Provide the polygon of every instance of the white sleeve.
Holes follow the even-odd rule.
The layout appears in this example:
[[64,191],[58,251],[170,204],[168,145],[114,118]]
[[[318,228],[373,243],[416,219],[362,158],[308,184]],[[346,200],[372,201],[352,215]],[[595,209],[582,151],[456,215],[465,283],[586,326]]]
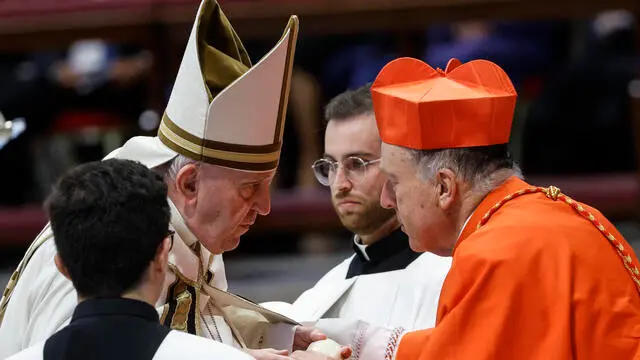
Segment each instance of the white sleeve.
[[286,323],[272,323],[274,324],[269,324],[269,328],[266,335],[262,348],[285,349],[292,351],[295,334],[295,330],[298,325],[293,325]]
[[58,272],[53,259],[56,252],[54,240],[50,238],[38,248],[24,269],[14,289],[7,307],[0,329],[0,359],[3,359],[48,338],[68,323],[77,304],[77,297],[73,284]]
[[221,359],[228,360],[249,360],[254,359],[250,355],[240,350],[233,347],[210,339],[189,334],[178,331],[171,331],[161,344],[154,355],[153,360],[176,360],[174,359],[189,360]]
[[[263,344],[263,348],[285,349],[292,350],[295,334],[295,325],[284,323],[275,323],[270,324]],[[272,311],[276,312],[292,319],[296,319],[296,314],[291,303],[273,301],[262,303],[260,305]]]
[[371,325],[365,321],[334,318],[332,319],[320,319],[315,323],[315,327],[325,333],[327,337],[337,342],[342,345],[350,345],[353,351],[351,360],[393,360],[400,338],[405,332],[404,328],[400,327],[394,328],[388,328]]
[[18,353],[13,355],[5,360],[42,360],[43,358],[44,340]]
[[258,304],[261,306],[274,312],[278,313],[295,320],[297,318],[294,306],[290,303],[279,301],[268,301],[270,302],[265,302]]

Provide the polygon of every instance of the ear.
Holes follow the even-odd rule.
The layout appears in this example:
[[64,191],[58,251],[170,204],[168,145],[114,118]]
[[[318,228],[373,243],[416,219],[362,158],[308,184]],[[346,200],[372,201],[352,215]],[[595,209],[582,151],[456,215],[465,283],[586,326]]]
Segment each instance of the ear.
[[153,263],[152,267],[154,272],[158,271],[164,273],[168,265],[168,258],[171,246],[171,241],[167,236],[163,241],[157,250]]
[[176,191],[184,197],[186,203],[195,202],[197,198],[197,193],[198,177],[199,169],[196,164],[188,164],[180,169],[176,177],[175,181],[175,185]]
[[61,256],[60,258],[59,253],[56,253],[54,257],[54,262],[59,272],[66,278],[71,281],[71,278],[67,268],[66,267],[62,261]]
[[455,173],[449,169],[440,169],[436,175],[435,181],[436,185],[437,205],[442,209],[446,211],[450,209],[453,204],[456,197],[458,191]]

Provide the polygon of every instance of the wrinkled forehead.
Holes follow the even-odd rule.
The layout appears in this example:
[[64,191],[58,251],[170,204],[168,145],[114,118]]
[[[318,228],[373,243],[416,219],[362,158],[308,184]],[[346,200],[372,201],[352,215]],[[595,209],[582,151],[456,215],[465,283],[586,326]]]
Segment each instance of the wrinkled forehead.
[[276,170],[260,171],[257,172],[228,168],[216,165],[208,164],[204,164],[202,167],[204,176],[223,177],[240,182],[250,182],[270,180],[275,176]]
[[389,175],[398,175],[405,171],[413,169],[415,165],[411,155],[410,150],[405,148],[383,142],[381,144],[381,160],[380,167],[383,172]]

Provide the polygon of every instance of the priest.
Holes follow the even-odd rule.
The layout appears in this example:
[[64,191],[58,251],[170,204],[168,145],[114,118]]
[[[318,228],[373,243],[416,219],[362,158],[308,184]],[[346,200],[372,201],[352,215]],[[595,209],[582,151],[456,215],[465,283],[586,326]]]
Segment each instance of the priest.
[[[270,210],[269,187],[279,160],[298,26],[297,17],[291,17],[282,37],[266,56],[253,66],[239,38],[215,0],[201,0],[186,49],[156,137],[134,137],[106,157],[135,160],[162,174],[167,182],[172,228],[176,233],[174,246],[169,256],[169,270],[157,309],[161,322],[174,329],[202,336],[244,349],[257,358],[276,358],[296,349],[304,349],[311,341],[323,339],[322,335],[292,320],[228,293],[222,253],[236,248],[241,235],[247,231],[259,215],[267,215]],[[0,304],[0,358],[4,358],[48,337],[67,324],[77,303],[77,296],[70,281],[60,274],[54,265],[55,245],[50,225],[47,225],[31,245],[9,282]]]
[[574,200],[554,186],[544,187],[527,184],[507,148],[516,100],[516,92],[507,74],[496,64],[483,60],[476,60],[463,64],[453,58],[445,70],[435,69],[418,59],[400,58],[389,63],[381,70],[371,89],[377,123],[383,143],[381,167],[389,179],[382,192],[381,203],[388,208],[394,208],[414,250],[453,256],[452,267],[443,285],[434,328],[408,332],[401,328],[385,329],[354,321],[349,328],[323,328],[329,337],[361,348],[361,359],[427,360],[550,359],[640,359],[640,272],[637,257],[623,236],[598,210]]

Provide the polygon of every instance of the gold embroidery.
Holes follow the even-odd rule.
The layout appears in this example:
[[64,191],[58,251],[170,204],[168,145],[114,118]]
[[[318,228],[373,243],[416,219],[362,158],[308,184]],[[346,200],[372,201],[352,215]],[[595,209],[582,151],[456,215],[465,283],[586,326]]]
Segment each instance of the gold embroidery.
[[561,194],[561,190],[558,188],[554,186],[548,186],[550,187],[544,189],[543,191],[547,197],[555,201],[557,200],[559,195]]
[[173,329],[196,335],[201,335],[201,322],[198,314],[199,306],[199,299],[201,295],[200,287],[197,282],[193,281],[182,274],[175,265],[170,264],[169,267],[176,277],[175,281],[169,288],[167,292],[166,304],[169,308],[165,317],[163,324]]
[[188,332],[187,322],[189,317],[189,311],[191,307],[192,302],[191,293],[187,290],[187,285],[180,281],[173,292],[178,294],[175,297],[177,303],[175,312],[172,318],[171,323],[171,328],[185,332]]
[[210,285],[212,285],[212,282],[215,278],[215,273],[210,270],[211,267],[214,260],[215,255],[211,254],[210,253],[209,258],[206,270],[206,277],[205,282]]
[[23,271],[28,264],[31,258],[40,247],[48,240],[53,238],[53,232],[51,232],[45,236],[44,235],[46,231],[50,229],[51,225],[48,222],[47,224],[31,244],[22,260],[15,271],[13,272],[0,300],[0,326],[2,323],[5,312],[12,294]]
[[498,202],[485,214],[477,225],[478,230],[487,223],[493,214],[494,214],[507,202],[516,197],[528,194],[543,193],[549,198],[555,201],[559,200],[569,205],[581,216],[587,220],[598,229],[598,230],[610,243],[616,251],[617,255],[622,261],[625,268],[636,285],[638,291],[640,294],[640,281],[638,265],[634,264],[634,259],[627,253],[623,244],[615,238],[595,216],[585,209],[582,205],[563,194],[559,188],[552,186],[547,188],[539,187],[535,187],[523,189],[513,194],[507,196]]

